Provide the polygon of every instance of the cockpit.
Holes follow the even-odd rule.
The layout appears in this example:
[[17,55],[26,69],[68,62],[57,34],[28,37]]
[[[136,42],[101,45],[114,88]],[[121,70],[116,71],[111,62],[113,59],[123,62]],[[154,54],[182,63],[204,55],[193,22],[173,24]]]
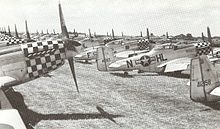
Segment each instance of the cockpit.
[[168,44],[164,44],[155,46],[155,48],[153,49],[158,50],[165,50],[170,49],[177,50],[190,47],[195,46],[192,44],[178,43],[175,44],[171,43],[166,43]]

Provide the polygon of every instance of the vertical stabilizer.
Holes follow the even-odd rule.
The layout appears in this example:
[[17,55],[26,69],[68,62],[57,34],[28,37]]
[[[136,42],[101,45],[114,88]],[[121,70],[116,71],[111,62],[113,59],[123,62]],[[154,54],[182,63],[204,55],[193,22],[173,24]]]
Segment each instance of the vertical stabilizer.
[[150,39],[149,30],[147,27],[147,39],[149,40]]
[[4,32],[6,35],[7,31],[6,33],[6,28],[4,26]]
[[92,37],[90,28],[89,30],[89,38],[91,38]]
[[[207,31],[208,41],[211,45],[209,46],[214,47],[214,45],[212,41],[212,39],[210,29],[211,28],[207,27]],[[212,54],[212,57],[214,55],[213,50],[212,48],[212,52],[211,50]]]
[[17,30],[16,23],[15,26],[15,34],[16,38],[20,38],[19,37]]
[[202,102],[219,101],[220,99],[220,97],[219,96],[215,96],[210,94],[216,87],[220,86],[220,84],[218,78],[217,72],[214,67],[209,60],[206,55],[203,55],[199,57],[191,60],[191,66],[190,89],[190,96],[192,100]]
[[166,34],[166,39],[169,39],[169,36],[167,31]]
[[27,39],[31,40],[29,39],[31,39],[30,34],[28,29],[27,20],[25,20],[26,31]]
[[115,61],[115,59],[114,54],[112,49],[107,47],[99,47],[97,50],[97,69],[100,71],[109,71],[109,68],[108,67],[111,63]]
[[202,31],[202,40],[205,41],[204,35]]
[[112,38],[114,39],[115,38],[114,31],[112,28]]
[[210,29],[211,28],[207,27],[207,32],[208,40],[212,45],[212,39]]
[[8,28],[8,35],[11,36],[10,27],[9,25]]

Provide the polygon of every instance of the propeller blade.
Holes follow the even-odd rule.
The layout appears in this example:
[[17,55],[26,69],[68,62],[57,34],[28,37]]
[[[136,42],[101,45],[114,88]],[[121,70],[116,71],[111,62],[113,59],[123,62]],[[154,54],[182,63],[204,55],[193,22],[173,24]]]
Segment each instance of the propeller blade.
[[74,66],[74,62],[73,57],[69,58],[68,59],[69,64],[72,74],[72,75],[74,79],[77,91],[79,94],[79,90],[76,78],[75,70]]
[[59,2],[59,12],[60,22],[62,34],[63,38],[67,38],[68,40],[69,36],[66,25],[65,23],[63,14],[61,5]]

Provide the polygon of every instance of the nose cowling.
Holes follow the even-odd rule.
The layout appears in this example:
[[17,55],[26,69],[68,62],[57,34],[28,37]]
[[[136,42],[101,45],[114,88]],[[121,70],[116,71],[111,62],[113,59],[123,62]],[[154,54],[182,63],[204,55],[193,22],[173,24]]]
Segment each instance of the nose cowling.
[[71,50],[76,51],[76,47],[82,46],[80,45],[82,44],[78,41],[69,39],[65,39],[64,41],[65,47],[68,49],[66,50]]
[[203,55],[207,55],[212,51],[211,44],[208,42],[200,42],[196,44],[195,43],[196,55],[197,56]]
[[64,42],[64,46],[66,50],[66,58],[71,58],[78,54],[79,52],[77,48],[81,46],[81,43],[75,40],[67,39],[66,39],[62,42]]

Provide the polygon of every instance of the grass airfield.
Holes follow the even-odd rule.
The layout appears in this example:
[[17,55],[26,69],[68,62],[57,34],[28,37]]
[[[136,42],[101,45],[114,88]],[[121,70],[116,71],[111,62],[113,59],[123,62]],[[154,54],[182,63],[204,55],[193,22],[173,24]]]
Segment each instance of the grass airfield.
[[[96,68],[96,63],[94,62],[91,64],[76,63],[76,72],[80,93],[78,94],[67,63],[62,67],[51,73],[51,77],[45,77],[17,86],[14,89],[22,94],[29,111],[32,112],[30,115],[34,112],[36,120],[33,125],[35,129],[144,129],[148,128],[157,129],[159,128],[164,129],[188,129],[190,128],[195,129],[220,128],[220,104],[205,105],[191,101],[189,95],[189,87],[186,85],[189,79],[185,79],[165,76],[149,73],[128,72],[132,76],[123,77],[122,72],[111,73],[105,72],[99,72]],[[107,117],[100,115],[101,113],[97,110],[97,106],[102,108],[104,111],[113,116],[118,116],[111,120]]]

